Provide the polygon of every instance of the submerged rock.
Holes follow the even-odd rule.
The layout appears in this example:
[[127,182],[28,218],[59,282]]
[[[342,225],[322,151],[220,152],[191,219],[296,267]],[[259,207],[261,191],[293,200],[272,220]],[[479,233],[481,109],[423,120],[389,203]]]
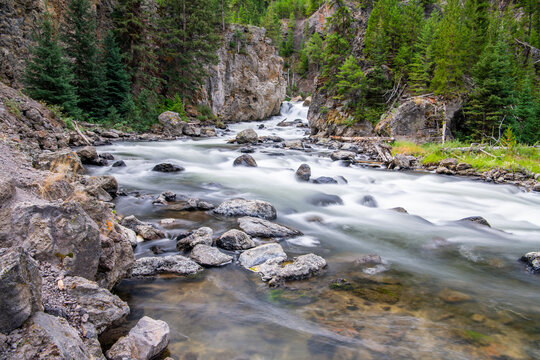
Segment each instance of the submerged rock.
[[107,328],[124,317],[129,314],[130,310],[127,304],[118,297],[107,290],[101,287],[96,283],[80,277],[66,277],[63,281],[65,290],[84,310],[88,317],[88,321],[94,325],[98,333],[102,333]]
[[313,181],[314,184],[338,184],[338,181],[331,177],[322,176],[315,179]]
[[132,276],[137,277],[155,276],[156,274],[167,273],[181,275],[193,275],[203,271],[202,267],[189,258],[179,255],[168,255],[170,256],[158,257],[146,257],[137,260],[132,272]]
[[271,238],[289,237],[301,235],[303,234],[299,231],[286,226],[274,223],[263,219],[252,217],[242,217],[238,219],[239,227],[247,234],[254,237]]
[[251,129],[245,129],[238,133],[235,139],[235,141],[239,144],[243,144],[256,143],[258,140],[258,136],[256,132],[254,130],[250,128]]
[[529,252],[520,258],[520,261],[526,263],[532,273],[540,273],[540,252]]
[[346,160],[349,161],[354,160],[356,156],[356,153],[351,151],[347,151],[341,150],[340,151],[336,151],[331,154],[331,159],[334,161]]
[[408,212],[405,208],[401,207],[397,207],[393,208],[389,209],[389,210],[404,214],[408,214]]
[[245,154],[236,158],[233,163],[233,166],[257,167],[257,164],[255,160],[252,156]]
[[214,211],[217,214],[231,217],[236,216],[244,216],[257,217],[269,220],[273,220],[277,217],[276,210],[270,203],[264,201],[254,200],[247,200],[240,198],[225,201],[218,206]]
[[308,182],[311,176],[311,169],[309,165],[307,164],[301,164],[297,170],[295,174],[297,180],[300,181],[304,182]]
[[256,247],[245,251],[240,255],[239,260],[240,264],[245,268],[248,269],[261,264],[269,260],[278,258],[284,261],[287,257],[280,244],[274,243],[261,245]]
[[172,172],[178,172],[186,170],[183,167],[172,164],[166,163],[162,163],[155,165],[152,169],[152,171],[159,172],[163,172],[167,173]]
[[343,201],[339,196],[330,194],[320,193],[318,194],[312,195],[307,198],[306,201],[311,204],[316,206],[320,206],[324,207],[332,205],[343,205]]
[[473,300],[472,299],[472,297],[468,295],[458,291],[449,289],[450,288],[445,288],[438,293],[438,296],[444,301],[448,303],[459,303],[469,301]]
[[378,207],[378,204],[374,197],[370,195],[366,195],[362,197],[359,202],[360,204],[367,207],[374,208]]
[[223,253],[217,249],[217,248],[202,244],[197,244],[193,249],[190,256],[194,261],[201,265],[206,266],[221,266],[232,262],[233,257]]
[[216,242],[218,246],[224,249],[229,250],[244,250],[252,248],[256,245],[249,235],[242,231],[236,229],[232,229],[223,234],[218,238]]
[[3,249],[0,251],[0,332],[6,334],[22,325],[33,313],[43,310],[41,294],[42,280],[39,270],[39,264],[28,255],[21,247],[8,250]]
[[124,160],[119,160],[115,162],[112,165],[112,167],[125,167],[127,166]]
[[283,264],[283,260],[279,258],[276,258],[268,260],[259,266],[259,272],[263,281],[270,281],[274,283],[281,281],[298,280],[310,277],[318,274],[321,270],[327,266],[326,261],[321,257],[311,253],[309,254],[299,256],[289,263]]
[[489,227],[491,227],[491,226],[488,221],[484,218],[480,216],[471,216],[473,217],[469,217],[458,220],[458,222],[466,222],[464,223],[470,222],[481,225]]
[[155,320],[147,316],[145,316],[138,321],[138,323],[130,330],[128,335],[120,338],[111,348],[106,354],[108,359],[113,360],[123,360],[127,359],[148,360],[155,357],[165,350],[169,343],[170,339],[170,329],[166,322],[159,320]]
[[213,230],[208,227],[201,227],[188,236],[185,237],[178,240],[176,247],[180,250],[185,249],[189,249],[194,248],[197,244],[202,244],[211,246],[213,242]]

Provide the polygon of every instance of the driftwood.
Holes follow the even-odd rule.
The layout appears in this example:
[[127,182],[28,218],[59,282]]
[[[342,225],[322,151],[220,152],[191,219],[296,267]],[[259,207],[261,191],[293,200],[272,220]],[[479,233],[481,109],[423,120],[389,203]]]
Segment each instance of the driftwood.
[[75,130],[78,134],[84,141],[85,142],[90,146],[92,145],[85,135],[81,132],[76,122],[76,121],[72,120]]
[[393,161],[393,157],[389,149],[385,147],[381,146],[381,144],[375,143],[374,142],[374,147],[377,152],[379,157],[383,162],[388,163],[392,162]]
[[352,137],[336,136],[332,136],[330,137],[334,140],[348,142],[375,142],[379,141],[386,142],[394,142],[396,138],[390,137],[376,137],[378,136],[372,137]]

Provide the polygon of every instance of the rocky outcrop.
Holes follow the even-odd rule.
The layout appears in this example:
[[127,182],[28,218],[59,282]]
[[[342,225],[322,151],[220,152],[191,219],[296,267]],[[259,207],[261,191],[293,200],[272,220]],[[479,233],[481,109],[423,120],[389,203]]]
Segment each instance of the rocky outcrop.
[[265,30],[254,26],[248,26],[230,25],[224,35],[223,44],[217,53],[219,60],[218,65],[208,68],[209,77],[203,89],[202,100],[208,104],[216,115],[226,121],[245,121],[265,119],[270,116],[279,114],[281,103],[286,97],[286,82],[282,74],[285,61],[277,55],[277,51],[265,34]]
[[7,334],[12,330],[22,325],[31,315],[37,311],[43,310],[43,306],[41,300],[41,286],[42,280],[39,271],[39,267],[36,261],[31,258],[22,248],[11,249],[13,250],[0,249],[0,332]]
[[148,360],[153,358],[160,354],[168,345],[170,338],[170,329],[166,322],[159,320],[155,320],[146,316],[139,320],[135,327],[132,328],[127,336],[121,337],[111,348],[107,353],[107,358],[111,360],[120,360],[129,359]]

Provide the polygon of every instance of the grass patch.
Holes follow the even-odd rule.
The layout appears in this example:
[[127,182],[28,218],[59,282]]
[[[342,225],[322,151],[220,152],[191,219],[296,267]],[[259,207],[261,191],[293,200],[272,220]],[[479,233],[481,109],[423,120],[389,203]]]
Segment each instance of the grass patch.
[[412,142],[398,141],[392,145],[392,155],[398,154],[413,155],[421,159],[421,163],[425,165],[435,165],[440,161],[447,158],[456,158],[460,162],[470,164],[475,170],[484,171],[496,168],[500,168],[513,171],[527,170],[536,173],[540,173],[540,148],[536,147],[521,145],[517,145],[510,147],[499,147],[487,148],[484,150],[493,156],[480,152],[464,152],[455,148],[469,148],[470,144],[456,141],[448,142],[443,145],[439,143],[430,143],[419,145]]

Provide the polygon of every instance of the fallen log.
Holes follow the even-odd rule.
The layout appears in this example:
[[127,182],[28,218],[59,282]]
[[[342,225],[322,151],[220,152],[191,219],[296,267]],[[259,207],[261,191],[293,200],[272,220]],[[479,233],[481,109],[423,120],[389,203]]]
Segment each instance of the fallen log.
[[377,141],[390,142],[394,142],[396,138],[390,137],[376,137],[378,136],[372,137],[352,137],[336,136],[332,136],[330,137],[334,140],[348,142],[368,142]]

